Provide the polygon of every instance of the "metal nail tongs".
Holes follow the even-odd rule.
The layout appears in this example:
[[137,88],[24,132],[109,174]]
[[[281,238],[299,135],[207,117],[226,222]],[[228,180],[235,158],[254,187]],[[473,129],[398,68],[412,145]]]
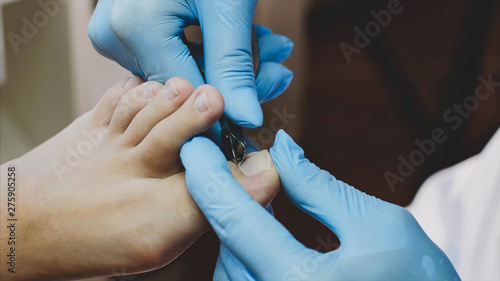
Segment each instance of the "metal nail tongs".
[[[243,132],[243,128],[235,124],[224,115],[219,119],[221,126],[221,135],[222,149],[227,160],[232,161],[236,164],[239,165],[245,160],[247,151],[246,139]],[[253,29],[252,32],[252,50],[253,64],[255,77],[256,77],[259,69],[259,53],[257,37]],[[182,38],[183,42],[187,45],[190,50],[197,47],[197,51],[202,52],[204,51],[198,46],[194,47],[187,39],[183,33]],[[197,61],[199,69],[205,80],[204,70]]]

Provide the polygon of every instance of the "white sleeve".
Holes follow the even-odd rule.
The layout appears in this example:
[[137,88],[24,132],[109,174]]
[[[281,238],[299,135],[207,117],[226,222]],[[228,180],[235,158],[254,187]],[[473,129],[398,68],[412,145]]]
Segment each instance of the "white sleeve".
[[465,161],[431,176],[422,186],[408,209],[414,216],[428,235],[448,256],[463,280],[500,280],[500,128],[481,153]]

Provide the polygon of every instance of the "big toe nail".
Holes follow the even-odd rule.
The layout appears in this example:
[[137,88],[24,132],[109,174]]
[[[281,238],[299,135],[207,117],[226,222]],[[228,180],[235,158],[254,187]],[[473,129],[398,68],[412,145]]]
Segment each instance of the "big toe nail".
[[240,168],[245,175],[249,177],[254,176],[263,172],[271,168],[272,161],[269,153],[266,149],[262,151],[251,154],[241,165]]

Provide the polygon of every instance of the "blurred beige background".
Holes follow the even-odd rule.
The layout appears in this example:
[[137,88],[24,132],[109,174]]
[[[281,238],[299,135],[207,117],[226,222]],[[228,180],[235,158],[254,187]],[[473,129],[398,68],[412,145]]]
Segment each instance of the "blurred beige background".
[[93,49],[87,35],[86,28],[93,9],[93,1],[87,0],[70,1],[66,4],[59,4],[59,11],[49,16],[46,25],[41,17],[38,22],[41,27],[35,26],[37,30],[31,38],[27,38],[28,43],[12,44],[9,35],[23,36],[23,18],[33,23],[33,15],[43,10],[35,0],[2,0],[2,18],[4,30],[5,59],[1,59],[5,65],[6,80],[2,82],[0,99],[1,109],[1,126],[0,159],[2,163],[21,155],[55,134],[70,123],[74,118],[91,109],[102,93],[115,82],[130,75],[118,65],[102,57]]

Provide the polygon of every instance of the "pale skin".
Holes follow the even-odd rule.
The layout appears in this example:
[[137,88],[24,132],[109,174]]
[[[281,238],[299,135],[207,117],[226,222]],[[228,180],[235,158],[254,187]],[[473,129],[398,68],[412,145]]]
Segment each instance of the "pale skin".
[[[58,134],[30,152],[1,166],[1,253],[0,280],[63,280],[144,272],[164,266],[177,257],[203,233],[209,230],[210,226],[187,191],[182,164],[179,158],[179,150],[187,140],[211,127],[222,114],[224,107],[222,96],[214,87],[204,85],[195,90],[189,82],[181,78],[172,78],[165,85],[155,82],[145,82],[136,76],[128,80],[119,82],[105,93],[94,109],[83,115]],[[266,150],[249,156],[241,167],[230,164],[233,174],[242,186],[262,205],[268,205],[279,189],[279,176]],[[7,187],[8,169],[11,165],[16,167],[16,273],[10,273],[4,259],[9,253],[7,222]]]

